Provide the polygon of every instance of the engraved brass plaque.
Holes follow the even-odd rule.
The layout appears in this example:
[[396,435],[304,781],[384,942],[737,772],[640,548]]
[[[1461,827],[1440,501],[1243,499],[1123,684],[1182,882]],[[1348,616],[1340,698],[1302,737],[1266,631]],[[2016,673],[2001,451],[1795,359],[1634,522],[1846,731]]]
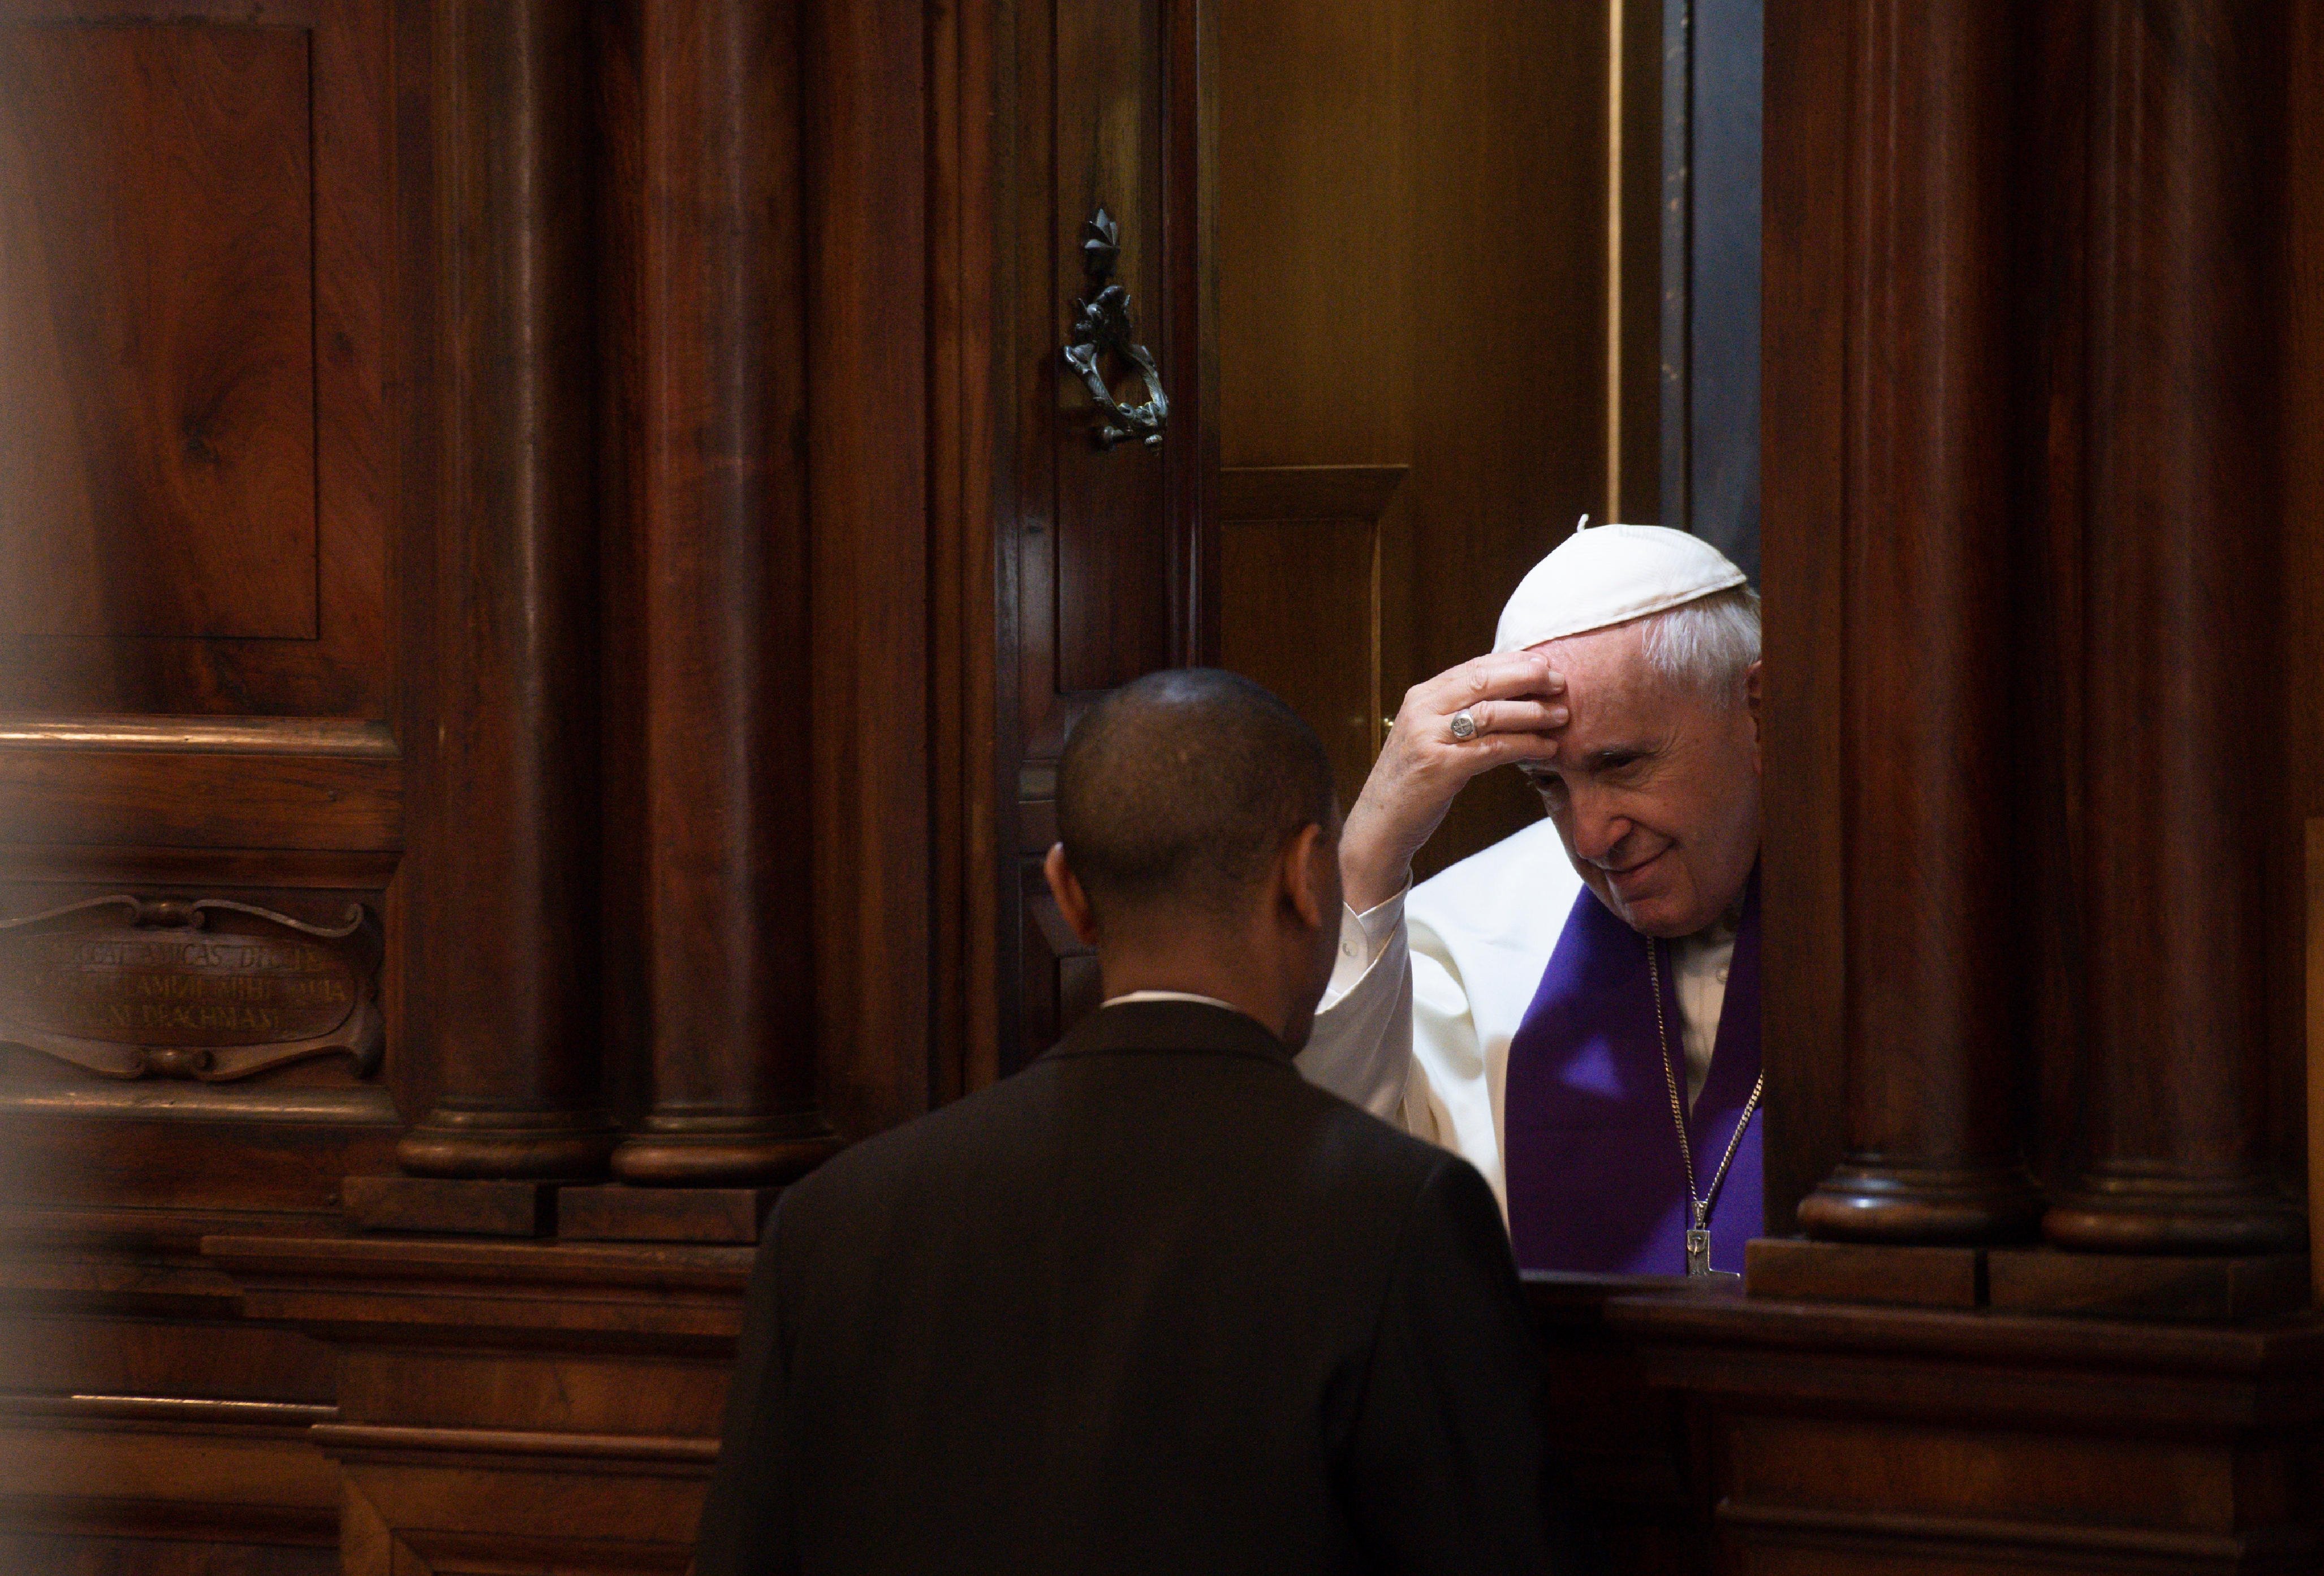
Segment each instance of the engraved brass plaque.
[[316,926],[265,908],[224,899],[149,900],[123,895],[90,900],[0,925],[0,1042],[19,1045],[112,1078],[177,1077],[224,1082],[324,1054],[346,1054],[362,1075],[376,1067],[383,1027],[375,1000],[380,935],[367,910],[355,903],[339,926]]

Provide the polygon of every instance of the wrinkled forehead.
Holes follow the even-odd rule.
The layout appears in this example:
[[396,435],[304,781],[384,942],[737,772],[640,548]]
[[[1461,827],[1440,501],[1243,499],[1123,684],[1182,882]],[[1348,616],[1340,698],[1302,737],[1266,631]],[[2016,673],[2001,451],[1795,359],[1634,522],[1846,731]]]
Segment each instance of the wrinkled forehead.
[[1665,680],[1647,659],[1642,624],[1634,622],[1540,643],[1530,650],[1545,653],[1566,684],[1564,698],[1571,719],[1563,734],[1559,760],[1618,745],[1645,745],[1659,742],[1678,729],[1693,698]]

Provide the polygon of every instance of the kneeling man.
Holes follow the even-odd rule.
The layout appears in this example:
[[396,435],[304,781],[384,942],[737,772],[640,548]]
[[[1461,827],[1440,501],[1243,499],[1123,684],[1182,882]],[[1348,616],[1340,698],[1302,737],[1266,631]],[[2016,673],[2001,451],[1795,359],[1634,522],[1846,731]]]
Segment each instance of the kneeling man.
[[[1525,577],[1502,613],[1494,651],[1411,690],[1344,830],[1341,859],[1348,905],[1333,989],[1298,1064],[1315,1082],[1470,1158],[1501,1194],[1518,1261],[1525,1268],[1621,1273],[1739,1272],[1746,1241],[1762,1232],[1757,869],[1762,806],[1758,601],[1739,569],[1702,539],[1660,527],[1580,529]],[[1548,817],[1406,892],[1410,862],[1468,780],[1503,763],[1518,766],[1542,795]]]
[[1395,1130],[1303,1081],[1290,1063],[1333,967],[1341,909],[1332,772],[1316,737],[1271,695],[1225,673],[1159,673],[1116,693],[1084,718],[1063,754],[1048,881],[1070,924],[1098,950],[1107,1004],[1023,1073],[905,1128],[855,1146],[784,1194],[764,1233],[698,1557],[702,1576],[747,1572],[1537,1572],[1545,1561],[1535,1350],[1493,1194],[1466,1161]]

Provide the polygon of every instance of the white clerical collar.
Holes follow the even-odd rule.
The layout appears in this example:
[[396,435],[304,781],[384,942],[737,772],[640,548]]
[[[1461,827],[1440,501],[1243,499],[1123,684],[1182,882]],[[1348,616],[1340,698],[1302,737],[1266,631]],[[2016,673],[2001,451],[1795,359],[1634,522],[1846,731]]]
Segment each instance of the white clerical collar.
[[1216,998],[1194,993],[1165,990],[1139,990],[1105,1000],[1101,1006],[1108,1008],[1119,1005],[1144,1002],[1170,1001],[1203,1004],[1240,1013],[1243,1010]]

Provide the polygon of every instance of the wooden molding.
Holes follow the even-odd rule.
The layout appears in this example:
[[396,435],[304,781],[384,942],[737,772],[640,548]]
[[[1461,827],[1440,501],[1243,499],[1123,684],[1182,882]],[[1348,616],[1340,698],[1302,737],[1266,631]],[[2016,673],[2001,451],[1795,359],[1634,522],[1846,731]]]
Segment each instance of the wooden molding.
[[0,823],[16,841],[83,844],[162,843],[203,848],[382,851],[401,848],[404,825],[401,768],[396,759],[365,755],[208,753],[112,746],[61,746],[0,751]]
[[562,1434],[555,1430],[513,1430],[510,1427],[404,1427],[371,1423],[320,1423],[314,1426],[314,1442],[330,1455],[421,1455],[435,1463],[456,1455],[523,1455],[551,1460],[586,1460],[590,1462],[649,1462],[698,1467],[718,1461],[718,1441],[663,1434]]
[[398,1571],[410,1571],[420,1565],[417,1557],[397,1541],[376,1506],[364,1494],[360,1485],[343,1475],[341,1525],[342,1576],[395,1576]]
[[106,715],[60,716],[0,714],[0,750],[82,750],[392,759],[400,752],[392,729],[386,722],[341,718]]
[[482,1429],[332,1423],[319,1423],[310,1431],[315,1442],[333,1456],[410,1454],[436,1462],[451,1456],[483,1455],[705,1466],[715,1461],[720,1443],[715,1438],[579,1433],[544,1430]]
[[376,1237],[281,1238],[243,1236],[204,1239],[203,1258],[240,1285],[246,1315],[296,1324],[346,1345],[384,1341],[410,1345],[508,1342],[536,1348],[640,1350],[722,1357],[730,1351],[741,1327],[742,1298],[755,1252],[752,1248],[659,1244],[604,1244]]
[[1727,1501],[1715,1511],[1720,1528],[1744,1535],[1740,1540],[1755,1545],[1811,1539],[1826,1549],[1839,1543],[1868,1554],[1905,1542],[1925,1559],[1941,1550],[1977,1561],[1980,1569],[1994,1561],[2017,1559],[2045,1563],[2065,1558],[2217,1562],[2223,1567],[2281,1545],[2281,1539],[2227,1533],[2183,1532],[1912,1513],[1870,1512]]
[[[1656,1381],[1725,1396],[1786,1396],[1796,1405],[1907,1406],[1933,1415],[2040,1414],[2061,1420],[2231,1424],[2311,1412],[2324,1420],[2324,1323],[2311,1319],[2246,1327],[1772,1300],[1643,1296],[1616,1298],[1607,1304],[1609,1323],[1644,1350]],[[1880,1364],[1922,1364],[1922,1387],[1910,1394],[1874,1376]]]
[[346,1088],[285,1086],[243,1088],[195,1084],[103,1084],[11,1088],[0,1093],[0,1114],[32,1117],[76,1116],[150,1120],[281,1124],[329,1124],[391,1128],[401,1125],[391,1095],[376,1084]]
[[343,1570],[346,1576],[425,1576],[433,1571],[549,1570],[578,1573],[679,1572],[688,1568],[707,1470],[698,1462],[676,1479],[662,1470],[586,1470],[576,1478],[553,1475],[569,1458],[445,1471],[432,1464],[390,1465],[366,1459],[349,1462],[344,1470]]
[[281,1276],[291,1274],[381,1282],[473,1278],[482,1286],[545,1286],[577,1285],[664,1291],[706,1289],[739,1295],[749,1278],[753,1249],[683,1245],[620,1245],[521,1244],[429,1239],[401,1240],[340,1237],[217,1235],[202,1240],[204,1258],[237,1275]]
[[0,1415],[209,1427],[229,1426],[237,1430],[274,1429],[303,1431],[337,1417],[337,1408],[329,1405],[198,1397],[74,1395],[0,1394]]

